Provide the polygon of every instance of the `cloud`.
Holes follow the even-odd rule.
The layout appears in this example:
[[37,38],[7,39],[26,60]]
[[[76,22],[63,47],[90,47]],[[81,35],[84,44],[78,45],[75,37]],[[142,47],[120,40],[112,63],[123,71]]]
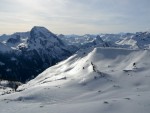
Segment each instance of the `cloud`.
[[[149,26],[150,26],[150,6],[149,8],[150,1],[148,0],[112,0],[43,0],[7,0],[1,0],[0,9],[0,31],[2,31],[6,33],[14,32],[13,30],[24,30],[22,31],[29,29],[33,26],[36,25],[40,25],[48,27],[51,30],[57,33],[68,33],[66,34],[73,33],[79,34],[88,33],[93,33],[98,32],[96,33],[105,32],[111,32],[132,31],[130,32],[139,31],[145,29]],[[9,25],[13,26],[13,29],[11,29]],[[83,29],[81,30],[75,30],[77,29]]]

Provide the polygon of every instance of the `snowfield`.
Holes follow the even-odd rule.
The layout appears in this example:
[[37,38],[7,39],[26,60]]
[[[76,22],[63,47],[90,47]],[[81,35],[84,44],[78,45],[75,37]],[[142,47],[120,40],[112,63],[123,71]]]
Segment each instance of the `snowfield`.
[[66,60],[61,62],[54,66],[47,69],[42,73],[36,77],[36,78],[21,86],[17,90],[17,92],[0,96],[0,113],[64,113],[150,113],[150,69],[150,50],[134,50],[128,49],[106,48],[88,48],[79,51],[75,54]]

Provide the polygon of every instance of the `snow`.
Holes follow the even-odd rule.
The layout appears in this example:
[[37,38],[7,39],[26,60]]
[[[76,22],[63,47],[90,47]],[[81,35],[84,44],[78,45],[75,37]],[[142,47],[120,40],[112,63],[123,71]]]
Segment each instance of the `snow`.
[[6,63],[0,62],[0,66],[4,66],[5,64]]
[[[93,35],[87,34],[82,36],[74,35],[59,35],[57,36],[66,42],[72,45],[78,46],[85,45],[89,44],[90,42],[90,46],[92,46],[91,43],[92,42],[94,41],[100,44],[102,43],[97,42],[97,36],[101,36],[100,37],[103,41],[109,45],[109,47],[125,48],[130,49],[149,49],[150,45],[150,32],[138,32],[136,33],[127,33],[111,34],[105,34]],[[94,46],[97,47],[104,47],[101,45],[97,45],[99,46]]]
[[[87,34],[82,36],[74,35],[59,35],[57,36],[68,44],[73,45],[81,49],[74,54],[74,55],[50,68],[47,69],[36,77],[36,78],[23,85],[18,88],[16,92],[11,88],[6,87],[8,81],[0,81],[0,113],[25,113],[29,112],[42,113],[107,113],[150,113],[150,97],[149,99],[150,91],[150,69],[150,59],[149,61],[150,51],[149,49],[150,45],[150,32],[139,32],[134,34],[133,33],[113,34],[105,34],[93,35]],[[50,48],[48,55],[56,56],[61,57],[60,53],[65,49],[66,51],[69,46],[63,45],[59,39],[52,33],[44,27],[35,26],[30,32],[15,33],[11,35],[4,35],[0,36],[0,52],[9,52],[13,50],[20,50],[25,48],[30,51],[33,50],[42,51],[41,56],[45,49],[46,48]],[[6,66],[4,62],[0,61],[0,67]],[[5,70],[10,73],[13,70],[9,67]],[[10,60],[14,61],[18,60],[14,57],[11,57]],[[110,47],[104,48],[100,48],[106,46],[107,43]],[[54,52],[53,54],[50,52]]]
[[79,46],[86,45],[86,44],[94,42],[96,40],[97,40],[98,37],[100,39],[98,40],[100,44],[101,43],[104,41],[98,36],[100,35],[91,35],[87,34],[82,36],[74,35],[58,35],[59,38],[63,40],[67,43],[71,45]]
[[11,61],[16,61],[17,59],[15,57],[11,57]]
[[12,51],[11,50],[11,48],[7,47],[7,46],[0,42],[0,52],[4,53]]
[[12,70],[8,68],[9,69],[6,69],[7,72],[11,72]]
[[25,113],[30,112],[41,113],[105,113],[149,113],[150,109],[149,107],[150,103],[150,97],[149,99],[150,91],[150,76],[149,74],[150,62],[149,58],[150,54],[150,50],[134,50],[128,49],[106,48],[92,48],[82,49],[72,56],[54,66],[47,69],[42,73],[34,79],[23,85],[18,88],[16,93],[12,93],[7,95],[0,96],[0,113]]
[[16,44],[12,43],[8,43],[8,41],[6,45],[14,49],[15,50],[19,50],[21,46],[22,47],[27,47],[27,41],[28,37],[21,37],[19,42],[15,43]]
[[[79,48],[85,47],[83,48],[94,46],[94,44],[96,44],[95,47],[102,47],[108,45],[110,46],[108,47],[116,47],[132,49],[149,49],[150,45],[150,32],[138,32],[136,33],[129,33],[111,34],[96,34],[98,35],[90,34],[86,34],[82,36],[76,35],[57,35],[59,38],[60,39],[64,41],[66,45],[73,45]],[[0,37],[0,48],[2,48],[1,46],[4,46],[3,49],[0,49],[0,51],[4,51],[2,52],[13,50],[20,50],[23,48],[28,48],[28,50],[37,50],[43,48],[43,46],[39,43],[44,43],[48,42],[49,43],[44,45],[47,47],[49,46],[53,47],[55,43],[56,45],[58,44],[58,40],[56,36],[51,32],[47,29],[43,27],[38,26],[34,26],[30,32],[21,32],[15,33],[11,35],[5,35],[5,34],[1,36]],[[29,44],[28,40],[31,38],[33,38],[32,43],[33,44]],[[15,44],[8,40],[16,40]]]

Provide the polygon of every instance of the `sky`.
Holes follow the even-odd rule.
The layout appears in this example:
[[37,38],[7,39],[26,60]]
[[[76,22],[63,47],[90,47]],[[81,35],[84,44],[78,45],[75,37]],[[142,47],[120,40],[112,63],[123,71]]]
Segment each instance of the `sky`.
[[28,31],[34,26],[43,26],[47,28],[51,31],[58,34],[88,34],[109,33],[130,32],[145,31],[150,30],[150,0],[0,0],[0,34],[10,34],[15,32]]

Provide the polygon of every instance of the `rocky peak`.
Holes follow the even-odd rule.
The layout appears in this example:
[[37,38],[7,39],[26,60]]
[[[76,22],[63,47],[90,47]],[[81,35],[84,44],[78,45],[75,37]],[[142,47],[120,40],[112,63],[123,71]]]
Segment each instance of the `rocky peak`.
[[100,42],[104,42],[100,36],[98,34],[96,37],[96,41]]
[[9,38],[7,41],[7,43],[13,43],[13,44],[21,42],[20,41],[20,35],[17,35],[13,38]]
[[45,27],[35,26],[31,29],[30,33],[31,37],[32,38],[36,38],[40,37],[44,38],[55,37],[55,35],[47,29]]
[[38,45],[39,48],[40,46],[39,45],[45,46],[48,45],[46,46],[51,47],[55,45],[55,46],[58,45],[64,45],[62,41],[54,34],[44,27],[36,26],[32,28],[30,32],[30,38],[28,40],[29,43],[33,45],[33,43],[36,47]]

